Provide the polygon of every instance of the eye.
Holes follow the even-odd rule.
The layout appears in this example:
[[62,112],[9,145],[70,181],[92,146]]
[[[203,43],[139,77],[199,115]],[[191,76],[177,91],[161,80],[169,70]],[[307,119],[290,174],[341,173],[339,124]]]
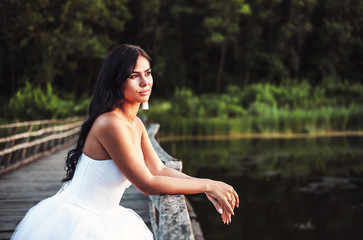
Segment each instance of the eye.
[[145,76],[150,76],[151,75],[151,71],[149,71],[145,73]]
[[132,75],[128,78],[133,79],[135,79],[139,76],[136,74],[134,75]]

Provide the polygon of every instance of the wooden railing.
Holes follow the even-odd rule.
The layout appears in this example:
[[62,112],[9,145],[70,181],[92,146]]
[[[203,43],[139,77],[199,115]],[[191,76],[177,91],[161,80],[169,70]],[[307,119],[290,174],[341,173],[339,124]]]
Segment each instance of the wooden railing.
[[0,125],[0,175],[17,168],[43,156],[53,153],[55,151],[74,144],[76,138],[83,122],[80,118],[67,118],[69,119],[55,120],[45,120],[25,122],[10,124]]
[[[151,200],[149,205],[151,224],[155,239],[162,240],[193,240],[204,239],[200,231],[193,231],[191,220],[188,212],[187,203],[184,195],[162,195],[158,196],[149,196],[150,200]],[[148,134],[152,144],[159,157],[164,163],[168,167],[181,171],[182,167],[182,162],[172,157],[163,150],[155,138],[159,128],[159,124],[153,124],[148,127]],[[194,232],[198,232],[196,237]]]

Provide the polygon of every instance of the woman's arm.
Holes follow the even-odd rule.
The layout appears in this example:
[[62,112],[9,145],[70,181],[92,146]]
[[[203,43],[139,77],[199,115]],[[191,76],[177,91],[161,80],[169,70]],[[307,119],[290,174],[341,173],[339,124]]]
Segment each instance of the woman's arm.
[[[126,124],[121,124],[118,118],[110,116],[103,116],[94,122],[95,132],[95,136],[100,143],[105,149],[120,170],[129,180],[136,187],[142,192],[149,195],[168,194],[186,194],[207,193],[221,204],[223,204],[225,209],[232,214],[234,205],[227,202],[232,200],[236,203],[238,200],[238,196],[231,186],[222,182],[205,179],[186,177],[177,173],[172,170],[164,170],[165,167],[159,159],[159,163],[156,162],[154,154],[157,156],[154,150],[153,154],[149,148],[152,147],[149,140],[150,146],[145,145],[144,136],[141,145],[145,159],[136,154],[137,150],[134,143],[135,134],[133,134],[131,127]],[[157,173],[162,173],[166,175],[157,175]]]
[[[143,124],[142,125],[143,130],[142,135],[142,147],[146,163],[149,169],[152,169],[154,174],[161,176],[166,176],[185,179],[197,179],[174,169],[165,166],[157,155],[152,145],[146,130]],[[211,201],[215,208],[222,216],[221,216],[224,223],[227,223],[231,221],[231,215],[223,206],[220,202],[211,195],[205,191],[207,198]],[[236,200],[232,209],[234,206],[239,207],[239,200],[237,194]]]
[[142,128],[141,143],[141,145],[144,157],[145,163],[150,171],[153,175],[161,176],[165,176],[186,179],[196,179],[194,178],[174,169],[166,167],[160,159],[155,151],[155,150],[152,145],[150,139],[146,130],[145,126],[141,123],[140,128]]

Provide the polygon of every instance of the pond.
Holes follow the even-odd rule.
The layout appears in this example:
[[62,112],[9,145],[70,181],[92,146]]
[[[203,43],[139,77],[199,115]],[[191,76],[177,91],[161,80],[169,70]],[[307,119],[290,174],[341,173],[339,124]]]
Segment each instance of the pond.
[[183,171],[194,176],[222,180],[234,186],[240,197],[240,208],[235,210],[235,214],[230,225],[224,225],[215,209],[203,194],[187,196],[196,212],[206,240],[235,239],[310,239],[363,239],[363,137],[327,137],[325,138],[295,138],[273,139],[259,138],[220,140],[197,140],[167,141],[159,143],[165,150],[178,159],[183,159]]

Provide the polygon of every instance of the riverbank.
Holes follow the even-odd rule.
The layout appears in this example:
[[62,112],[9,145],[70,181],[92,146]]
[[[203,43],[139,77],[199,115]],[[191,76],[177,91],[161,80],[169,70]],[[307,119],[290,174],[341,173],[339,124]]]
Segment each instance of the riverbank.
[[196,136],[191,135],[189,136],[165,136],[159,135],[158,140],[162,142],[172,141],[185,140],[224,140],[231,139],[254,138],[281,138],[286,139],[291,138],[307,138],[330,137],[340,137],[359,136],[363,136],[363,131],[339,131],[335,132],[331,132],[309,133],[246,133],[242,134],[222,135],[210,135],[202,136],[204,135]]

